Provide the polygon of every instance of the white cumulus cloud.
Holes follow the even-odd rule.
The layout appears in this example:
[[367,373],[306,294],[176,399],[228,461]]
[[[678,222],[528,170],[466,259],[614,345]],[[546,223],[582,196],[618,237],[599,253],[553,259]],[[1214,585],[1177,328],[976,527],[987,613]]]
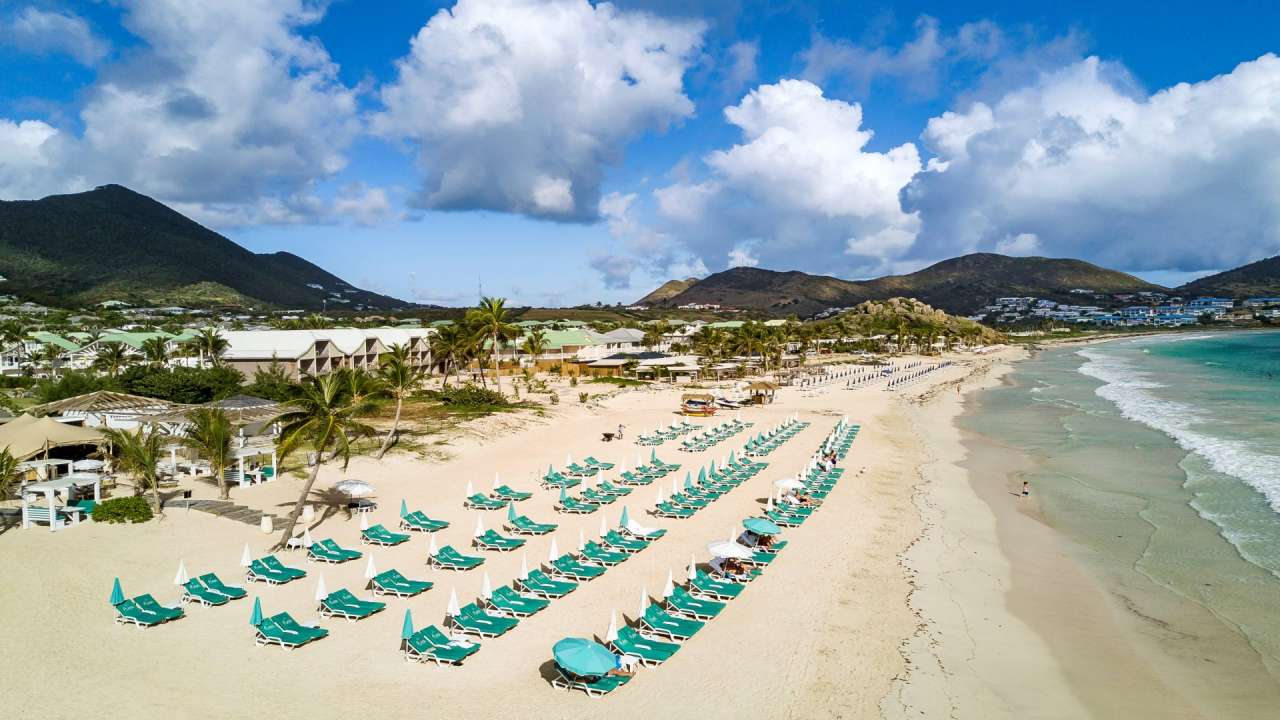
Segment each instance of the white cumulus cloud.
[[383,136],[407,140],[418,148],[424,183],[416,204],[442,209],[491,209],[562,220],[588,220],[596,217],[604,168],[620,161],[627,143],[647,131],[659,130],[692,114],[693,104],[684,93],[683,76],[699,52],[705,27],[701,21],[672,20],[580,0],[461,0],[451,8],[438,12],[413,38],[409,53],[397,62],[397,79],[380,90],[385,110],[374,119],[374,129]]
[[97,36],[85,19],[71,12],[46,11],[29,5],[9,21],[0,23],[0,41],[6,41],[21,50],[37,55],[54,54],[65,54],[85,65],[92,65],[103,59],[108,53],[110,48],[107,42]]

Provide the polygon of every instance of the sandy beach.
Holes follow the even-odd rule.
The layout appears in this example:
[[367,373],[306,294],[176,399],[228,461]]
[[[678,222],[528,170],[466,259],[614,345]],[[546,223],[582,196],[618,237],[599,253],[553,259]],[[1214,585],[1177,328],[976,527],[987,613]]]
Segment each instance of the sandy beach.
[[[875,718],[894,678],[905,676],[904,643],[920,622],[906,602],[911,583],[899,557],[917,538],[922,527],[913,497],[924,446],[910,423],[910,398],[929,394],[931,387],[957,381],[990,359],[966,358],[901,392],[832,387],[816,393],[784,389],[775,404],[741,411],[741,417],[763,429],[796,412],[811,425],[768,457],[768,469],[687,521],[644,519],[670,531],[666,538],[497,639],[490,639],[462,668],[408,664],[397,650],[404,609],[411,608],[416,625],[441,624],[451,588],[465,604],[477,595],[486,571],[496,587],[517,575],[522,554],[486,553],[483,569],[457,574],[427,568],[425,536],[395,548],[371,550],[379,567],[437,584],[418,598],[390,601],[386,611],[357,623],[323,619],[331,637],[294,652],[253,646],[248,601],[217,608],[188,607],[188,618],[146,631],[114,625],[106,599],[113,577],[120,576],[127,595],[151,592],[163,603],[179,599],[173,579],[180,557],[192,573],[214,571],[229,581],[243,578],[238,562],[245,543],[260,557],[275,539],[252,527],[192,511],[170,509],[162,521],[138,526],[87,525],[67,532],[9,530],[0,539],[4,585],[0,592],[0,616],[26,639],[7,648],[13,668],[0,683],[17,714],[75,718],[120,703],[138,717],[244,717],[274,712],[289,716],[344,717],[356,709],[400,716],[427,708],[444,715],[544,717],[646,717],[678,697],[681,708],[702,717]],[[795,472],[842,414],[864,427],[846,461],[847,475],[814,519],[786,533],[791,545],[757,582],[662,667],[643,670],[629,685],[604,700],[552,689],[547,682],[551,644],[565,636],[603,636],[613,609],[628,618],[635,615],[642,587],[657,598],[670,569],[680,582],[691,555],[706,563],[705,543],[725,537],[759,507],[775,480]],[[591,406],[560,405],[541,417],[486,419],[480,429],[437,449],[449,459],[429,462],[394,453],[381,462],[358,457],[346,472],[326,466],[317,489],[352,476],[376,484],[380,506],[371,519],[394,527],[400,500],[453,524],[435,539],[467,552],[477,513],[461,506],[467,481],[486,492],[496,471],[514,488],[536,491],[519,509],[537,521],[561,523],[555,536],[562,551],[599,531],[600,515],[566,516],[553,512],[555,493],[537,488],[536,477],[569,454],[631,464],[642,450],[630,442],[603,444],[599,433],[624,422],[632,433],[672,419],[679,389],[624,391]],[[308,578],[280,587],[250,586],[268,614],[287,610],[301,620],[317,619],[313,597],[319,572],[330,590],[345,587],[364,596],[364,560],[329,567],[305,562],[301,552],[283,553],[283,559],[310,572]],[[276,512],[295,497],[300,480],[285,478],[233,493],[237,502]],[[658,448],[659,458],[693,469],[722,458],[747,439],[743,434],[704,453],[680,453],[672,442]],[[318,517],[311,534],[359,549],[359,521],[340,514]],[[613,526],[624,502],[634,514],[653,504],[656,489],[648,486],[607,510]],[[546,559],[550,536],[527,544],[530,566]],[[486,527],[497,527],[505,513],[485,513]]]

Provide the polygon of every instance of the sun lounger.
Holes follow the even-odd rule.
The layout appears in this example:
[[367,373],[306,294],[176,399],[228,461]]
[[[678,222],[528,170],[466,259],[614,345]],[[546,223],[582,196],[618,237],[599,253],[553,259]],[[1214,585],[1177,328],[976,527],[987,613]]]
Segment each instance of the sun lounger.
[[683,492],[673,494],[669,497],[668,502],[673,505],[691,508],[696,510],[705,508],[709,505],[711,501],[703,498],[699,498],[691,496]]
[[613,463],[603,462],[596,459],[592,456],[587,456],[584,461],[588,466],[597,468],[605,471],[613,469],[616,465]]
[[413,597],[434,587],[431,582],[410,580],[404,576],[397,570],[391,569],[374,576],[370,581],[370,588],[375,595],[390,595],[398,597]]
[[701,570],[697,570],[696,574],[689,584],[689,589],[693,594],[717,600],[730,600],[736,598],[743,590],[745,586],[741,584],[717,580],[713,578]]
[[559,512],[570,514],[591,514],[600,508],[600,505],[592,502],[585,502],[571,497],[567,497],[557,503],[556,508]]
[[517,491],[506,485],[503,485],[496,488],[491,494],[494,499],[502,501],[513,501],[518,502],[530,499],[533,493]]
[[480,650],[480,644],[472,642],[450,640],[443,632],[433,625],[429,625],[416,632],[406,640],[404,652],[407,660],[422,662],[430,661],[439,664],[460,665],[466,658]]
[[474,569],[484,563],[484,557],[469,556],[463,555],[451,546],[447,545],[438,550],[437,555],[428,555],[428,562],[437,568],[462,571]]
[[617,501],[620,496],[600,491],[595,488],[589,488],[582,491],[581,495],[584,501],[600,505],[607,505]]
[[577,477],[581,478],[592,477],[599,473],[601,469],[594,467],[583,466],[576,464],[571,464],[566,467],[563,474],[568,477]]
[[502,500],[498,500],[487,497],[479,493],[476,493],[464,499],[464,506],[472,509],[489,510],[499,510],[506,508],[506,502]]
[[489,604],[498,610],[519,617],[528,617],[544,609],[550,605],[550,601],[546,599],[522,597],[514,588],[507,586],[503,586],[493,590],[492,596],[489,600]]
[[363,554],[358,551],[341,548],[333,539],[325,539],[313,543],[308,549],[308,559],[334,564],[346,562],[360,558]]
[[254,560],[246,570],[246,580],[251,581],[259,581],[274,585],[284,584],[306,576],[306,572],[300,569],[286,566],[273,556],[269,555],[263,558]]
[[473,544],[475,548],[505,552],[512,551],[521,547],[527,542],[523,539],[506,537],[502,536],[493,529],[489,529],[480,536],[473,538]]
[[410,535],[403,533],[396,533],[389,530],[379,523],[363,531],[361,535],[362,542],[384,546],[394,546],[406,542],[410,539]]
[[618,630],[618,638],[610,643],[611,650],[621,655],[627,655],[639,658],[641,663],[645,665],[657,665],[671,658],[680,647],[679,644],[646,638],[641,635],[633,628],[624,626]]
[[620,484],[632,486],[646,486],[651,484],[655,480],[651,477],[638,475],[629,471],[625,471],[620,473],[618,481]]
[[666,600],[668,610],[676,614],[700,620],[708,620],[717,616],[726,606],[724,602],[696,598],[689,594],[684,588],[675,587],[672,596]]
[[528,578],[516,580],[514,584],[527,593],[546,599],[558,599],[567,595],[578,587],[578,583],[568,580],[559,580],[553,579],[541,570],[530,571]]
[[127,599],[114,606],[117,613],[115,620],[121,624],[131,624],[141,627],[150,627],[184,617],[184,612],[181,607],[169,607],[160,605],[150,594],[144,594],[131,599]]
[[679,618],[672,615],[656,605],[650,605],[638,621],[641,627],[653,634],[675,640],[683,641],[691,637],[703,627],[705,623],[701,621]]
[[222,581],[215,573],[206,573],[198,578],[205,587],[213,591],[232,599],[237,599],[245,597],[247,593],[244,588],[226,585]]
[[622,552],[631,553],[635,553],[645,549],[649,546],[650,541],[639,538],[629,538],[622,535],[614,530],[609,530],[602,539],[602,542],[610,547]]
[[584,581],[593,579],[604,574],[606,570],[604,567],[584,564],[578,561],[571,556],[566,554],[549,563],[556,575],[576,581]]
[[218,606],[228,603],[231,598],[208,588],[197,578],[191,578],[182,585],[183,591],[182,602],[197,602],[205,606]]
[[298,623],[287,613],[282,613],[263,620],[255,627],[256,634],[255,641],[257,645],[262,646],[270,644],[277,644],[288,649],[293,649],[329,635],[327,629],[302,625]]
[[400,525],[401,529],[425,532],[435,532],[449,527],[449,522],[431,519],[421,511],[415,511],[401,518]]
[[675,506],[666,502],[656,504],[655,509],[649,512],[658,517],[676,519],[686,519],[692,517],[696,511],[692,508]]
[[581,484],[581,480],[567,477],[557,471],[551,470],[542,477],[541,481],[544,487],[550,488],[565,489],[573,488]]
[[615,566],[631,557],[625,553],[607,550],[598,543],[593,541],[585,544],[581,552],[582,557],[588,561],[610,567]]
[[341,617],[351,622],[368,617],[384,609],[386,604],[382,602],[363,600],[358,598],[348,590],[340,589],[331,593],[320,601],[318,610],[323,617]]
[[632,521],[630,523],[621,527],[621,532],[628,536],[648,541],[659,539],[663,537],[667,534],[667,530],[663,528],[651,528],[643,527]]
[[498,637],[513,629],[519,622],[514,618],[497,616],[487,613],[474,603],[470,603],[460,608],[459,614],[450,618],[450,622],[461,632],[482,637]]
[[578,676],[568,672],[553,662],[558,675],[552,682],[553,686],[571,691],[575,689],[582,690],[590,697],[603,696],[624,685],[630,680],[632,676],[618,675],[607,675],[595,677]]
[[521,515],[512,520],[508,521],[505,526],[511,533],[522,535],[544,535],[554,531],[558,528],[558,524],[550,524],[538,523],[525,516]]

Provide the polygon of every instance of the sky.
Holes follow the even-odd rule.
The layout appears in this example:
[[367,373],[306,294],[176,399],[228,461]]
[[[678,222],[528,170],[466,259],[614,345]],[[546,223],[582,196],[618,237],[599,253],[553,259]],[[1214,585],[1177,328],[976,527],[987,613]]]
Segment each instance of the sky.
[[257,252],[291,251],[360,286],[420,303],[470,305],[480,293],[540,306],[634,301],[664,281],[749,266],[860,278],[913,271],[948,257],[977,251],[1083,259],[1169,285],[1280,253],[1280,9],[1276,2],[1138,2],[833,2],[726,0],[367,2],[343,0],[0,0],[0,199],[30,199],[117,183],[154,197]]

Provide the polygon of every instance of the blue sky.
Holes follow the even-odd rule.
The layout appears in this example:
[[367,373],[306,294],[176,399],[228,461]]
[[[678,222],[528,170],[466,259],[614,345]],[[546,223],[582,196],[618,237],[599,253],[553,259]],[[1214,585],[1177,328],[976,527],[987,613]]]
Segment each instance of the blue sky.
[[505,0],[397,3],[299,0],[0,2],[0,199],[30,198],[117,182],[154,196],[257,251],[290,250],[357,284],[419,302],[469,304],[478,290],[538,305],[631,301],[669,277],[707,274],[736,264],[860,277],[913,270],[958,253],[981,251],[1080,257],[1169,283],[1280,253],[1280,62],[1275,57],[1280,6],[1264,2],[1132,4],[1095,2],[1019,3],[619,2]]

